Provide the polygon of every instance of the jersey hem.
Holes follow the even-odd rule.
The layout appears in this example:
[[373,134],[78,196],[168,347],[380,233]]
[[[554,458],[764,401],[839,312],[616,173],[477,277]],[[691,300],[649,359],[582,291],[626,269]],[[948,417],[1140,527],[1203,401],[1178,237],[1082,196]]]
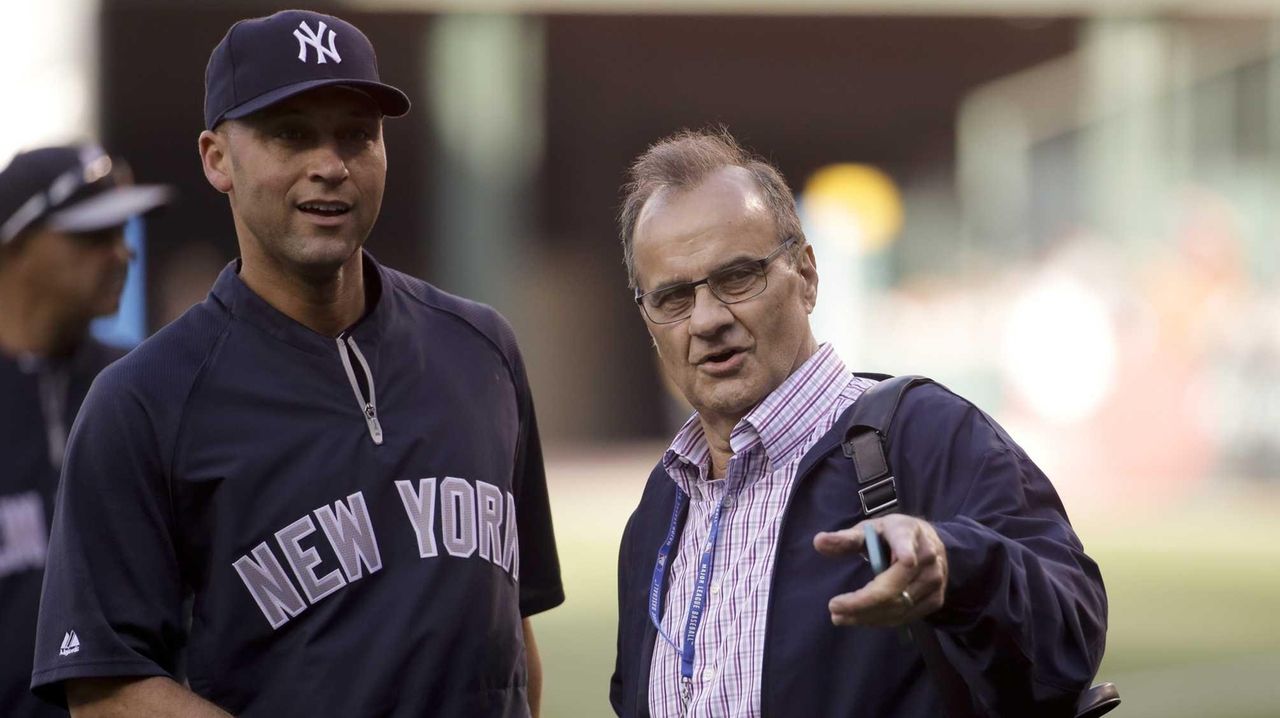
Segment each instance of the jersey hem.
[[107,660],[103,661],[88,662],[33,671],[30,689],[41,700],[62,707],[67,706],[63,685],[66,680],[82,678],[143,677],[172,677],[169,673],[150,662],[138,660],[128,661]]
[[520,609],[521,617],[523,618],[552,609],[564,603],[565,599],[564,591],[561,587],[553,592],[548,592],[533,596],[520,602]]

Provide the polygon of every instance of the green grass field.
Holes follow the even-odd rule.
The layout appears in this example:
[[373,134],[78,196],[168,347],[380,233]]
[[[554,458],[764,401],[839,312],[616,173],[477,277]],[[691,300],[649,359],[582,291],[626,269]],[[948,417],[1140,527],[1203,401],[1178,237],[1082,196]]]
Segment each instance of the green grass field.
[[[1098,679],[1117,682],[1124,704],[1112,714],[1122,718],[1274,718],[1280,715],[1280,570],[1280,493],[1215,499],[1173,509],[1134,508],[1134,516],[1090,516],[1073,509],[1079,534],[1102,568],[1110,602],[1109,648]],[[623,525],[640,492],[644,477],[663,447],[655,445],[631,446],[551,453],[548,470],[567,599],[563,606],[533,619],[546,673],[544,717],[608,716],[607,687],[614,660],[616,593],[616,550]]]

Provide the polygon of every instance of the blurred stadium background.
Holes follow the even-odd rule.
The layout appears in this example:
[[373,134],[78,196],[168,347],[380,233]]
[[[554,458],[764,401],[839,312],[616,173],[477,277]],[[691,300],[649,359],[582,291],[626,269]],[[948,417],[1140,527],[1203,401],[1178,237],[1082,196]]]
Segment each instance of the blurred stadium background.
[[[798,193],[822,280],[816,330],[860,370],[931,374],[996,415],[1054,479],[1087,547],[1101,563],[1111,599],[1110,645],[1100,678],[1120,684],[1124,717],[1280,717],[1280,185],[1280,4],[1260,1],[1088,0],[353,0],[312,6],[341,14],[367,31],[378,49],[384,78],[410,91],[416,107],[408,118],[387,123],[390,184],[369,248],[390,264],[499,307],[513,322],[527,356],[546,444],[569,603],[535,619],[547,669],[546,716],[604,716],[613,654],[615,545],[648,469],[687,410],[665,389],[625,284],[613,222],[623,168],[648,143],[680,127],[720,123],[780,165]],[[146,277],[135,271],[135,300],[105,332],[124,341],[157,329],[200,298],[236,246],[224,199],[206,186],[195,153],[207,53],[233,20],[298,4],[172,0],[44,0],[7,4],[0,54],[0,164],[24,146],[89,137],[130,159],[139,178],[178,185],[182,203],[146,226]]]

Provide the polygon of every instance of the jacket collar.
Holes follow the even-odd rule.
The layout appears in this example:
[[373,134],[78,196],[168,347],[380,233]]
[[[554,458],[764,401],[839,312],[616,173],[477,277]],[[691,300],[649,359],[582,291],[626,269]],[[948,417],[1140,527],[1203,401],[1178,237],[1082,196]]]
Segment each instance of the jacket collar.
[[[235,259],[222,270],[210,293],[220,303],[238,320],[248,323],[292,347],[313,354],[328,356],[335,351],[335,338],[320,334],[291,318],[269,304],[246,285],[239,276],[242,259]],[[388,295],[391,285],[385,269],[368,253],[362,250],[363,273],[367,302],[365,314],[343,333],[353,335],[362,348],[375,346],[388,322],[391,301]]]

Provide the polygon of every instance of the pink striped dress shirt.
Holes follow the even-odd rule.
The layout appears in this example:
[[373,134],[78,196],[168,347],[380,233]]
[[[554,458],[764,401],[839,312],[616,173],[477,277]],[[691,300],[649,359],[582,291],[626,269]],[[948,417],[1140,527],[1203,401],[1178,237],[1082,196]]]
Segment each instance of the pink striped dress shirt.
[[663,605],[662,630],[678,642],[682,639],[700,556],[706,546],[713,512],[728,493],[715,550],[709,594],[696,640],[693,678],[686,690],[682,683],[679,651],[659,634],[652,659],[649,684],[649,707],[652,717],[751,718],[760,716],[760,693],[766,614],[780,525],[801,458],[863,391],[875,382],[855,377],[826,343],[806,362],[737,424],[729,437],[733,454],[723,480],[709,481],[709,450],[696,413],[680,430],[662,460],[667,473],[690,498],[689,512],[670,571]]

